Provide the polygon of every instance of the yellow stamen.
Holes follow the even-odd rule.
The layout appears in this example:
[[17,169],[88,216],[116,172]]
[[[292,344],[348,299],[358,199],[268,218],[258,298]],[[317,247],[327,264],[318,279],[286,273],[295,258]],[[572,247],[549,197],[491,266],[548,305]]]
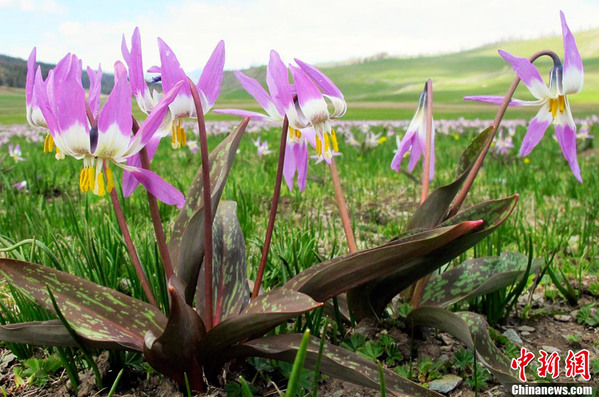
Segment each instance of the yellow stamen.
[[294,129],[291,127],[289,127],[289,138],[293,138],[294,134]]
[[179,140],[181,144],[181,146],[185,147],[186,145],[186,133],[184,128],[179,128]]
[[330,142],[328,134],[325,133],[324,136],[324,147],[325,155],[330,152]]
[[106,180],[107,182],[106,187],[106,191],[109,193],[111,193],[114,188],[114,183],[113,174],[111,168],[107,167],[106,170]]
[[86,185],[87,169],[85,168],[84,167],[81,171],[80,175],[80,179],[79,183],[81,192],[86,192],[87,184]]
[[317,153],[320,157],[322,154],[322,142],[320,137],[318,134],[315,136],[316,140],[316,147]]
[[299,138],[297,139],[301,138],[302,135],[300,130],[296,129],[295,130],[295,134],[296,138]]
[[338,143],[336,136],[335,130],[332,127],[331,132],[331,137],[333,148],[335,152],[339,152]]
[[95,169],[92,167],[88,167],[87,170],[87,190],[85,191],[93,191],[95,186]]
[[565,109],[565,97],[562,95],[561,94],[558,98],[559,108],[560,113],[563,113]]
[[43,152],[46,153],[48,152],[48,147],[49,145],[48,140],[48,136],[46,136],[44,143]]
[[103,174],[104,173],[100,172],[97,177],[98,189],[98,196],[103,196],[106,194],[105,185]]

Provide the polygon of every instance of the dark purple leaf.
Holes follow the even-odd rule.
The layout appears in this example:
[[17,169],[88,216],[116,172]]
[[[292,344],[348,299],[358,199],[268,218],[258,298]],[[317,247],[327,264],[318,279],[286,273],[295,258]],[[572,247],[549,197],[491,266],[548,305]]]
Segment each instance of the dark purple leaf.
[[[378,390],[380,386],[379,370],[377,364],[355,353],[325,342],[320,366],[320,370],[327,375],[362,386]],[[233,347],[227,351],[215,362],[209,365],[206,370],[210,378],[214,379],[217,372],[224,363],[234,358],[245,357],[261,357],[290,362],[294,360],[300,345],[302,334],[285,334],[256,339]],[[384,369],[385,384],[388,393],[397,396],[405,396],[416,397],[420,396],[431,397],[440,395],[398,375],[390,370]],[[318,339],[312,338],[309,344],[304,366],[313,370],[317,362],[320,345]]]
[[[203,202],[202,193],[203,189],[202,166],[197,172],[191,187],[186,196],[186,204],[177,217],[169,243],[169,251],[178,276],[186,285],[185,297],[188,304],[192,303],[199,273],[203,261],[204,249],[203,243],[204,235]],[[249,119],[244,119],[235,130],[228,136],[211,152],[209,157],[212,207],[212,214],[215,214],[241,139],[244,133]]]
[[464,343],[468,348],[473,349],[475,348],[478,359],[496,377],[498,381],[505,385],[519,383],[519,382],[510,366],[510,360],[501,353],[493,343],[489,335],[488,326],[483,317],[477,314],[468,312],[462,312],[454,313],[442,308],[432,307],[421,307],[411,312],[408,318],[408,323],[412,326],[426,326],[439,329],[452,335]]
[[[246,248],[243,234],[236,214],[237,204],[233,201],[222,201],[219,206],[213,224],[213,300],[214,304],[213,313],[213,324],[216,325],[222,321],[241,312],[249,302],[250,296],[247,277],[246,256]],[[196,296],[196,308],[201,317],[205,319],[204,280],[204,267],[202,266],[198,280]]]
[[145,333],[149,331],[160,335],[167,322],[166,317],[154,306],[116,291],[93,283],[89,281],[46,266],[0,257],[0,271],[6,279],[31,299],[49,311],[53,311],[53,306],[46,289],[47,287],[51,289],[62,313],[72,327],[83,340],[92,344],[100,343],[138,351],[142,351]]

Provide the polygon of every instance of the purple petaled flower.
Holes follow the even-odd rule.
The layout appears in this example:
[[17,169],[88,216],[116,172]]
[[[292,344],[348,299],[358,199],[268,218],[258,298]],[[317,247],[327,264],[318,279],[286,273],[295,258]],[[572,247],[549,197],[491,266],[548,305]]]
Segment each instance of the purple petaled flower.
[[11,144],[9,144],[9,155],[15,162],[22,161],[26,161],[26,159],[22,157],[22,154],[19,143],[15,147]]
[[[187,139],[185,129],[181,127],[181,119],[187,117],[197,117],[195,106],[192,96],[187,77],[173,51],[162,39],[158,38],[158,43],[161,62],[161,67],[151,67],[147,72],[160,73],[160,78],[164,92],[168,91],[181,81],[185,81],[183,85],[169,107],[169,111],[154,137],[147,144],[148,158],[152,161],[161,139],[171,133],[171,144],[174,150],[187,145]],[[136,28],[131,39],[131,50],[128,49],[124,35],[121,48],[123,56],[129,68],[129,76],[133,93],[141,110],[148,114],[152,112],[161,95],[154,91],[151,95],[144,76],[141,47],[140,29]],[[225,59],[225,50],[224,41],[220,40],[204,68],[196,86],[200,99],[204,116],[210,110],[216,101],[220,92]],[[123,193],[125,197],[130,196],[140,183],[128,172],[124,172],[123,179]],[[138,167],[142,164],[138,154],[127,159],[127,165]]]
[[253,140],[253,143],[256,147],[258,156],[261,157],[265,155],[271,154],[272,152],[273,151],[269,150],[269,145],[267,141],[261,142],[260,137],[259,137],[255,140]]
[[[390,167],[395,171],[399,171],[401,162],[409,149],[410,151],[410,158],[407,171],[411,172],[426,149],[427,99],[427,85],[421,93],[416,112],[407,129],[406,133],[401,141],[396,136],[397,144],[397,150]],[[434,176],[435,160],[434,148],[435,132],[434,121],[431,120],[431,134],[430,163],[429,180],[432,180]]]
[[[566,95],[578,93],[582,89],[584,77],[582,61],[574,38],[566,22],[564,14],[560,11],[564,50],[564,61],[563,68],[559,60],[554,60],[555,65],[550,74],[549,86],[547,86],[541,77],[537,68],[527,59],[514,56],[504,51],[498,50],[501,57],[511,64],[517,75],[537,99],[536,101],[523,101],[516,99],[510,101],[511,106],[541,106],[540,110],[530,123],[520,149],[520,155],[527,156],[540,141],[549,125],[553,122],[555,129],[555,135],[574,175],[582,183],[577,157],[576,144],[576,125],[573,119],[569,103]],[[463,99],[496,104],[503,103],[503,97],[493,96],[470,96]]]
[[[75,55],[68,54],[57,65],[44,83],[41,79],[41,74],[37,76],[34,87],[41,110],[60,153],[84,160],[84,165],[79,182],[82,193],[90,191],[101,196],[113,189],[114,183],[110,163],[114,164],[130,172],[150,192],[160,200],[168,204],[176,204],[180,209],[185,201],[182,193],[151,171],[122,164],[130,157],[137,153],[150,141],[168,111],[168,107],[174,99],[184,82],[176,84],[160,101],[142,125],[136,135],[132,136],[131,101],[132,92],[124,65],[120,62],[115,62],[115,85],[102,109],[94,110],[100,91],[94,85],[90,92],[90,108],[99,115],[93,124],[89,122],[86,113],[85,93],[81,83],[82,64]],[[100,80],[90,75],[92,82]],[[106,180],[103,174],[105,168]]]
[[28,181],[24,180],[22,181],[11,185],[12,188],[18,191],[25,192],[23,193],[28,193],[27,182]]
[[[286,147],[283,174],[290,191],[293,185],[293,180],[296,174],[300,191],[304,191],[307,172],[308,152],[308,141],[305,135],[308,128],[314,133],[314,145],[320,159],[330,163],[334,153],[339,151],[335,132],[330,125],[330,120],[342,116],[346,110],[346,104],[342,93],[327,76],[313,66],[296,59],[298,67],[290,65],[288,70],[277,52],[272,49],[266,75],[266,81],[270,92],[270,96],[256,80],[240,72],[235,73],[243,88],[254,97],[267,114],[235,109],[221,109],[214,112],[232,114],[244,117],[249,116],[258,120],[274,121],[280,123],[286,115],[289,122],[289,134]],[[329,114],[326,99],[333,105],[333,112]],[[289,81],[289,69],[296,84],[292,86]]]
[[504,155],[504,156],[508,154],[509,149],[513,148],[512,134],[508,133],[508,135],[504,137],[504,130],[500,130],[495,138],[493,143],[495,150],[496,154]]
[[269,90],[270,96],[258,81],[238,71],[234,72],[244,89],[254,97],[267,114],[237,109],[220,109],[213,112],[218,113],[225,113],[245,117],[249,116],[255,119],[281,123],[287,113],[289,123],[284,162],[283,175],[290,191],[292,190],[294,178],[296,174],[299,191],[304,191],[307,174],[308,154],[308,142],[304,132],[294,122],[297,118],[296,108],[293,106],[286,109],[284,104],[293,100],[291,86],[289,82],[288,71],[277,52],[272,49],[266,72],[266,80]]
[[354,134],[350,131],[349,130],[346,134],[345,143],[351,146],[358,147],[356,146],[360,146],[360,143],[355,139]]

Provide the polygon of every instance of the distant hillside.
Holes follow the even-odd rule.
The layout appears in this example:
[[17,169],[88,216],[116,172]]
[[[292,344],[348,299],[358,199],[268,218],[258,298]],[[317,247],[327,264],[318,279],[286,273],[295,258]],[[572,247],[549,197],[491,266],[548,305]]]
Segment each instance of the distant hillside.
[[[444,103],[461,103],[463,95],[504,94],[514,76],[509,66],[497,53],[497,49],[503,49],[519,56],[528,56],[541,49],[553,49],[558,55],[563,56],[562,36],[556,36],[531,40],[509,41],[486,45],[475,49],[452,54],[405,58],[394,57],[384,54],[359,60],[353,60],[331,64],[321,65],[321,69],[338,85],[349,102],[414,102],[426,79],[433,78],[435,100]],[[574,33],[583,59],[585,70],[585,86],[582,93],[571,97],[571,102],[599,102],[599,29]],[[224,76],[221,100],[225,102],[247,101],[252,99],[242,88],[232,73],[228,72]],[[248,75],[256,78],[264,84],[265,67],[261,66],[243,71]],[[539,65],[544,76],[548,75],[550,64],[549,59],[541,59],[535,63]],[[520,87],[518,93],[525,97],[529,95],[525,88]]]
[[[26,81],[27,67],[26,60],[2,55],[0,55],[0,86],[19,88],[25,88]],[[112,74],[103,74],[102,81],[102,93],[109,93],[114,83],[114,78]],[[41,67],[43,77],[46,78],[48,71],[56,66],[52,64],[38,63]],[[82,75],[82,82],[85,88],[89,87],[89,80],[86,72],[84,71]]]

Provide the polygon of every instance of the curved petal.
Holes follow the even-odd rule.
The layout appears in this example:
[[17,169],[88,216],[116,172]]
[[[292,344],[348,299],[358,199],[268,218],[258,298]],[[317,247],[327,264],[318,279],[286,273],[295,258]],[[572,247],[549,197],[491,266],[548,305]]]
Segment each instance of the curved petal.
[[26,105],[30,106],[32,105],[34,90],[33,88],[35,79],[36,67],[35,68],[36,62],[36,47],[34,47],[29,56],[27,63],[26,88]]
[[324,94],[344,100],[344,97],[342,93],[330,79],[323,73],[315,67],[300,60],[295,57],[295,61],[300,67],[314,82]]
[[268,116],[261,113],[250,111],[243,110],[239,109],[215,109],[212,113],[227,114],[243,117],[251,117],[251,119],[257,120],[268,121],[279,122],[282,120],[276,120]]
[[305,138],[312,148],[316,149],[316,131],[312,128],[306,128],[301,130],[301,135]]
[[[161,62],[160,70],[161,74],[162,83],[164,91],[168,91],[178,83],[178,82],[183,80],[187,82],[187,77],[180,65],[178,60],[170,47],[160,38],[158,38],[158,43]],[[181,89],[181,95],[191,96],[190,88],[187,85]]]
[[410,154],[410,159],[408,165],[408,171],[411,173],[420,159],[421,155],[424,151],[424,146],[421,145],[420,141],[416,136],[414,140],[413,138]]
[[143,112],[147,114],[152,110],[155,104],[149,91],[144,75],[142,56],[141,41],[140,32],[138,27],[136,27],[131,38],[131,51],[128,50],[124,34],[123,36],[121,48],[123,57],[129,69],[129,78],[131,85],[132,91],[136,98],[138,105]]
[[560,13],[564,50],[563,86],[564,93],[569,94],[577,93],[582,89],[584,77],[582,60],[574,38],[566,22],[564,14],[561,10]]
[[394,157],[391,164],[391,169],[396,170],[394,171],[399,171],[401,163],[405,155],[409,149],[412,145],[414,139],[415,131],[408,131],[404,136],[400,142],[398,142],[398,148]]
[[293,102],[293,97],[291,91],[291,86],[289,82],[289,77],[287,68],[276,51],[272,50],[270,54],[269,64],[267,65],[266,80],[273,101],[278,113],[282,115],[287,113],[289,117],[293,117],[297,119],[295,115],[295,108]]
[[295,145],[295,157],[297,172],[297,181],[300,192],[304,192],[306,183],[307,176],[308,154],[308,149],[306,143],[300,143]]
[[274,103],[271,98],[258,81],[252,78],[247,76],[239,71],[234,71],[235,75],[241,84],[244,89],[250,94],[269,115],[270,117],[274,119],[278,116],[282,119],[282,113],[279,113]]
[[169,106],[177,96],[180,90],[183,85],[187,86],[187,81],[180,81],[169,90],[167,94],[163,96],[154,109],[143,123],[132,141],[129,150],[122,156],[128,157],[138,152],[144,146],[145,146],[154,135],[158,129],[162,125],[163,121],[169,110]]
[[101,91],[102,71],[100,63],[96,72],[95,72],[89,67],[87,67],[87,72],[90,84],[88,95],[88,102],[94,116],[94,117],[98,117],[99,109],[99,104]]
[[569,104],[566,104],[565,112],[558,121],[555,126],[555,135],[565,157],[574,175],[579,182],[582,182],[580,170],[577,159],[576,140],[576,125],[572,117]]
[[47,91],[46,83],[42,80],[41,70],[38,66],[35,76],[35,81],[33,85],[34,93],[37,103],[49,129],[51,134],[54,138],[60,135],[60,131],[57,119],[49,102]]
[[549,104],[547,101],[541,108],[535,117],[530,122],[525,136],[523,139],[520,151],[520,156],[527,156],[543,137],[546,130],[553,119],[552,115],[549,109]]
[[549,98],[551,95],[549,89],[541,77],[538,70],[528,59],[514,56],[503,50],[498,50],[499,53],[502,58],[511,64],[515,72],[522,81],[529,89],[532,94],[538,99],[542,99]]
[[[504,100],[503,96],[482,95],[480,96],[466,96],[462,99],[469,101],[472,101],[497,105],[502,105]],[[537,106],[541,104],[544,100],[530,101],[521,100],[514,98],[512,98],[509,103],[509,106]]]
[[203,109],[205,115],[215,103],[219,95],[223,76],[223,72],[225,60],[225,44],[222,39],[217,45],[205,66],[198,82],[197,87],[205,96],[207,104]]
[[[130,197],[139,185],[139,181],[135,178],[131,172],[124,170],[123,175],[123,181],[122,185],[123,195],[126,197]],[[150,140],[146,146],[148,156],[150,163],[154,157],[161,139],[162,138],[158,136],[154,136]],[[140,154],[136,152],[136,154],[128,158],[127,159],[127,165],[132,167],[141,168],[141,163]]]
[[159,200],[170,205],[176,205],[179,209],[183,208],[185,201],[184,195],[176,188],[162,179],[159,175],[151,171],[140,168],[124,165],[116,162],[118,166],[131,173],[133,177],[137,179],[146,189],[149,192]]
[[284,160],[283,171],[283,175],[290,192],[292,191],[293,185],[293,181],[296,170],[296,160],[295,156],[296,154],[294,148],[295,144],[288,142],[287,141]]
[[321,92],[304,71],[291,65],[289,66],[296,86],[299,105],[303,113],[313,126],[319,124],[326,122],[329,118],[328,109]]
[[129,146],[132,128],[131,107],[131,88],[127,76],[127,71],[121,62],[117,61],[114,66],[115,72],[115,84],[102,110],[98,119],[98,133],[97,146],[91,148],[93,154],[101,157],[118,158],[127,151]]

